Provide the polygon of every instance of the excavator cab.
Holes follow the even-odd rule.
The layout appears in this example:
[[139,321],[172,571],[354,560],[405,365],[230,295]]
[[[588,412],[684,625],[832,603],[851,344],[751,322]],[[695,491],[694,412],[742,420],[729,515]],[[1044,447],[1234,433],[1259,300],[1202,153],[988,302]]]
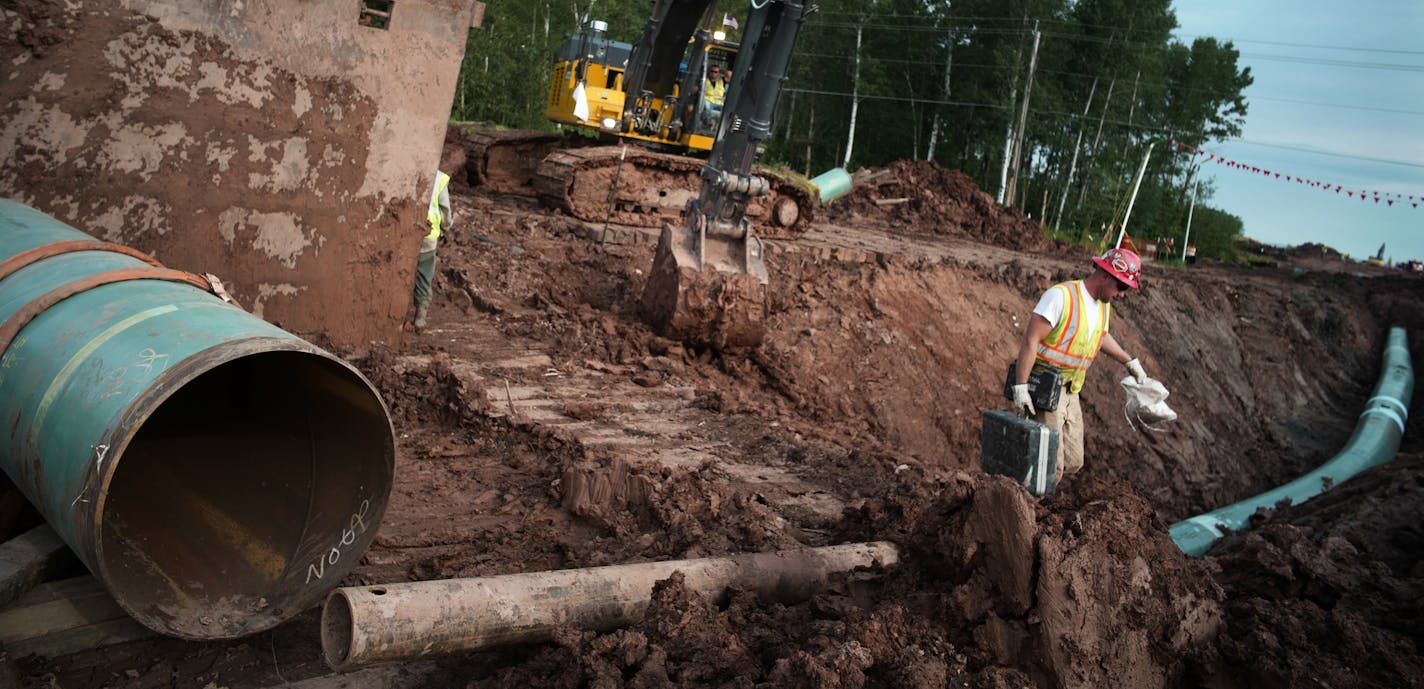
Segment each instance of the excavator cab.
[[552,121],[622,139],[639,141],[651,147],[672,152],[711,151],[722,103],[709,95],[710,75],[714,69],[724,74],[731,70],[739,45],[726,41],[703,29],[683,41],[684,50],[679,54],[659,54],[655,59],[672,61],[675,70],[651,70],[653,79],[647,79],[650,70],[639,70],[645,81],[636,92],[628,91],[625,81],[635,46],[606,38],[607,24],[597,20],[588,22],[578,34],[567,35],[556,56],[545,114]]

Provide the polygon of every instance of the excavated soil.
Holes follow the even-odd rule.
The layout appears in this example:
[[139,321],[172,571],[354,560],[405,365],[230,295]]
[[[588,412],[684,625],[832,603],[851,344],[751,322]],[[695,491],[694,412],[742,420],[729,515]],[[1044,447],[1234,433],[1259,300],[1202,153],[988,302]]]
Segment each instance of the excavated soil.
[[[978,470],[981,414],[1003,407],[1002,378],[1034,299],[1053,282],[1085,274],[1084,250],[1051,244],[1017,212],[1000,209],[963,174],[922,163],[896,163],[829,207],[801,238],[768,241],[770,318],[765,342],[750,353],[718,353],[661,338],[641,322],[638,303],[656,237],[600,245],[580,222],[540,208],[534,200],[456,184],[456,230],[441,250],[431,324],[398,352],[380,344],[341,353],[369,376],[390,404],[398,439],[396,482],[386,521],[348,585],[479,576],[887,539],[901,548],[901,565],[846,573],[815,598],[796,605],[765,604],[746,591],[704,601],[675,576],[658,584],[642,623],[605,634],[563,628],[552,642],[410,663],[358,687],[1036,687],[1424,687],[1424,526],[1424,451],[1417,419],[1408,423],[1402,455],[1303,505],[1280,509],[1200,558],[1185,557],[1167,536],[1169,524],[1286,482],[1332,456],[1345,443],[1374,384],[1387,327],[1404,326],[1423,364],[1424,281],[1408,276],[1198,264],[1187,269],[1147,266],[1143,288],[1117,304],[1113,333],[1169,389],[1178,420],[1156,431],[1134,429],[1124,417],[1117,365],[1100,362],[1084,391],[1087,467],[1052,496],[1037,499],[1016,484]],[[57,658],[15,658],[23,687],[267,687],[322,677],[316,610],[266,633],[228,644],[148,639]]]

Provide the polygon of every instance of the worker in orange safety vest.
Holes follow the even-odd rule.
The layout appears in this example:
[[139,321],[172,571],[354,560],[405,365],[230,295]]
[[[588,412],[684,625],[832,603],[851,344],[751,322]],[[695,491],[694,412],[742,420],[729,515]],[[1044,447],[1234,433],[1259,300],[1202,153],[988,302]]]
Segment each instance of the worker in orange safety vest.
[[[1126,352],[1109,333],[1111,301],[1139,287],[1141,261],[1132,250],[1115,248],[1092,260],[1097,269],[1088,278],[1056,284],[1044,293],[1031,313],[1018,352],[1013,389],[1013,405],[1020,414],[1059,431],[1059,447],[1055,475],[1059,480],[1080,470],[1084,462],[1082,413],[1078,395],[1086,378],[1086,373],[1099,351],[1124,364],[1138,383],[1145,383],[1147,376],[1139,360]],[[1051,411],[1035,409],[1027,383],[1034,367],[1056,367],[1062,376],[1064,388],[1056,408]]]

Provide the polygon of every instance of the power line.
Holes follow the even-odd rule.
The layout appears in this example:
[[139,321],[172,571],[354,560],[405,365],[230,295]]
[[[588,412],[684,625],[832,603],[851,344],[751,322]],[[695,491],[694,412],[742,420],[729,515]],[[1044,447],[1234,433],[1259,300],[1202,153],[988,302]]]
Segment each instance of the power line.
[[[1424,55],[1424,51],[1367,47],[1330,45],[1215,36],[1198,34],[1176,34],[1181,38],[1209,38],[1224,42],[1239,43],[1249,43],[1287,47],[1373,53],[1409,55]],[[996,22],[1026,24],[1031,19],[1050,24],[1059,24],[1070,27],[1096,28],[1125,33],[1148,33],[1148,29],[1126,29],[1120,26],[1088,23],[1072,19],[1049,18],[1038,18],[970,16],[943,15],[944,18],[954,22]],[[876,18],[897,18],[921,20],[938,18],[933,14],[875,14]],[[860,17],[861,13],[822,11],[818,15]]]
[[1340,153],[1278,143],[1255,141],[1243,139],[1234,139],[1222,143],[1242,143],[1252,145],[1321,155],[1408,167],[1424,169],[1424,163],[1419,163]]
[[1327,59],[1252,53],[1242,53],[1242,58],[1249,57],[1256,60],[1276,61],[1307,64],[1393,71],[1416,72],[1424,72],[1424,65],[1395,64]]
[[[1424,116],[1424,111],[1420,111],[1293,99],[1265,96],[1248,96],[1247,101],[1270,101],[1333,108],[1420,116]],[[942,69],[943,62],[934,61],[866,56],[877,61],[898,64],[907,64]],[[1012,65],[997,65],[957,62],[953,66],[957,69],[986,69],[1004,71],[1018,69]],[[794,55],[806,58],[851,60],[854,56],[804,52],[797,51]],[[1086,79],[1099,78],[1095,75],[1039,68],[1041,72]],[[1156,80],[1147,80],[1142,84],[1164,87],[1168,86],[1168,82]],[[1204,89],[1183,89],[1193,93],[1206,93]]]
[[[1413,55],[1424,55],[1424,51],[1403,50],[1376,48],[1368,48],[1299,43],[1245,39],[1221,39],[1217,40],[1228,40],[1234,43],[1253,43],[1289,47],[1362,52]],[[1209,36],[1187,35],[1196,38],[1218,38]]]
[[[1221,143],[1240,143],[1355,160],[1420,168],[1424,168],[1424,163],[1417,163],[1349,154],[1268,142],[1255,141],[1241,138],[1237,138]],[[912,98],[901,96],[858,94],[862,100],[876,100],[957,106],[979,107],[1002,110],[1008,110],[1009,106],[998,104],[980,103],[934,99]],[[1105,123],[1153,134],[1170,134],[1172,130],[1164,128],[1147,126],[1139,123],[1131,124],[1119,120],[1103,119]],[[785,87],[782,91],[846,97],[857,95],[847,92]],[[1083,117],[1081,113],[1046,110],[1031,107],[1030,112],[1040,115],[1047,115],[1079,119]],[[1086,119],[1095,120],[1101,119],[1090,115]]]
[[[1262,60],[1352,68],[1407,72],[1424,72],[1424,65],[1419,65],[1342,60],[1301,56],[1241,53],[1241,57]],[[843,23],[817,22],[815,26],[830,28],[857,29],[881,29],[906,32],[942,34],[954,28],[941,26],[917,26],[862,23]],[[1119,45],[1144,49],[1161,47],[1155,44],[1122,41],[1115,38],[1108,38],[1078,34],[1044,31],[1042,36],[1072,42],[1093,43],[1103,45]],[[1020,35],[1027,36],[1032,34],[1026,29],[1011,29],[963,27],[974,28],[974,35]]]

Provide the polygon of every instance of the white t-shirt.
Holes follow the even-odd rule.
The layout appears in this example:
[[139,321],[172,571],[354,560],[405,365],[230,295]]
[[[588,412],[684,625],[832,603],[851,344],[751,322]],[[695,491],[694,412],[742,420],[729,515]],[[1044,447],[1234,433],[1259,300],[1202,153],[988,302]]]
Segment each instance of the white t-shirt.
[[[1045,292],[1033,310],[1033,313],[1043,316],[1053,327],[1057,326],[1065,308],[1065,291],[1055,287]],[[1099,326],[1098,322],[1100,313],[1099,301],[1094,298],[1080,282],[1070,282],[1069,285],[1077,288],[1080,296],[1081,303],[1085,311],[1085,324],[1090,332],[1096,331]]]

